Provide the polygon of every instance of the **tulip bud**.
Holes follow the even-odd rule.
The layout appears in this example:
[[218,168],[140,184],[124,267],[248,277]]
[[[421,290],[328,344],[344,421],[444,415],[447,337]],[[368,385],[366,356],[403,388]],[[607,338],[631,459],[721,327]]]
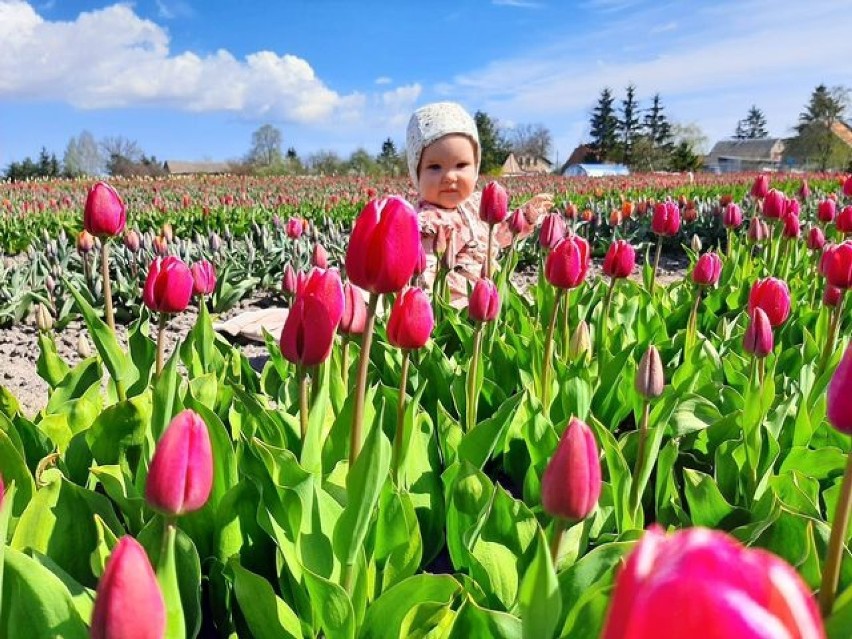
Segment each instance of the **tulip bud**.
[[804,201],[810,197],[811,193],[807,179],[803,179],[800,187],[797,193],[800,199]]
[[786,199],[785,195],[781,192],[775,189],[770,189],[764,198],[763,203],[763,216],[769,219],[780,219],[785,211]]
[[807,243],[808,248],[815,251],[821,251],[825,243],[825,237],[821,227],[814,226],[809,229]]
[[51,330],[53,326],[53,319],[51,314],[47,308],[43,303],[39,303],[36,308],[36,322],[38,330],[42,332],[47,332]]
[[662,394],[665,383],[663,367],[659,353],[654,345],[650,345],[640,361],[637,371],[635,381],[635,389],[638,394],[649,400],[658,397]]
[[123,240],[125,246],[131,253],[135,253],[139,251],[140,245],[140,238],[138,233],[134,229],[130,229],[125,232]]
[[721,273],[722,265],[721,258],[715,253],[709,252],[700,256],[696,263],[692,273],[692,279],[694,283],[700,286],[714,286],[718,281]]
[[88,192],[84,213],[84,229],[94,236],[114,236],[120,234],[124,229],[126,221],[126,210],[123,202],[115,189],[104,182],[97,182]]
[[545,276],[550,284],[559,288],[570,289],[579,286],[585,279],[589,266],[589,245],[585,239],[575,234],[562,239],[548,255],[545,264]]
[[819,220],[826,223],[830,223],[834,220],[836,213],[836,202],[832,199],[828,198],[819,202],[817,209],[817,215]]
[[282,281],[282,290],[285,294],[292,295],[296,294],[298,282],[297,275],[291,264],[289,263],[285,266]]
[[835,223],[837,230],[845,234],[852,233],[852,205],[843,208],[836,217]]
[[437,227],[433,240],[432,252],[440,259],[447,250],[448,245],[447,230],[445,226],[442,225]]
[[89,253],[94,248],[94,238],[88,231],[84,230],[78,234],[76,244],[77,251],[82,255]]
[[340,332],[349,335],[361,334],[365,331],[367,310],[362,290],[348,281],[343,284],[344,302],[344,308],[339,327]]
[[305,231],[303,221],[299,218],[292,217],[288,219],[285,229],[286,234],[291,239],[299,239]]
[[167,222],[163,224],[161,232],[162,238],[163,236],[168,243],[172,242],[174,238],[173,228],[171,224]]
[[800,235],[800,224],[798,214],[789,213],[783,219],[783,229],[782,236],[788,239],[797,239]]
[[166,611],[164,598],[154,572],[144,549],[132,536],[124,535],[117,543],[111,553],[97,587],[91,619],[91,639],[162,639],[166,629]]
[[824,251],[821,262],[821,268],[827,280],[831,285],[845,290],[846,289],[852,288],[852,241],[846,240],[838,245],[832,246],[830,250]]
[[757,281],[753,285],[750,292],[748,307],[749,313],[759,306],[766,314],[773,328],[785,322],[790,312],[791,300],[789,290],[785,281],[773,277],[769,277]]
[[752,242],[757,243],[762,242],[768,238],[768,227],[766,222],[754,216],[750,221],[748,232],[748,239]]
[[320,244],[318,243],[314,245],[312,256],[312,263],[315,267],[323,269],[328,268],[328,254],[325,248]]
[[525,215],[520,207],[514,211],[509,217],[507,223],[510,230],[513,235],[525,234],[531,230],[532,226],[527,220]]
[[547,250],[552,250],[565,237],[565,225],[561,217],[558,213],[550,213],[545,216],[541,225],[539,237],[539,245]]
[[490,225],[502,223],[506,218],[508,214],[508,195],[505,189],[497,182],[491,181],[485,187],[482,192],[480,203],[479,215],[480,219]]
[[414,271],[413,276],[418,276],[422,274],[426,271],[428,264],[427,258],[424,247],[421,242],[419,249],[418,260]]
[[325,361],[331,352],[336,331],[344,312],[344,293],[339,274],[335,269],[325,270],[314,268],[302,285],[298,287],[294,302],[288,314],[281,332],[280,343],[282,355],[295,364],[303,366],[314,366]]
[[843,192],[844,196],[848,198],[852,198],[852,175],[846,178],[843,184]]
[[569,357],[572,361],[587,357],[591,355],[591,342],[589,328],[585,320],[581,320],[577,325],[570,338],[568,351]]
[[152,243],[153,249],[156,254],[160,256],[165,256],[168,252],[168,242],[164,236],[158,235],[153,238]]
[[198,295],[209,295],[214,292],[216,283],[216,275],[214,267],[208,260],[200,260],[192,265],[191,270],[193,281],[193,294]]
[[541,485],[542,504],[544,511],[553,517],[557,517],[573,522],[581,521],[590,515],[596,507],[601,491],[601,471],[598,447],[592,432],[584,422],[574,417],[570,421],[560,439],[559,443],[542,476]]
[[218,253],[221,249],[222,240],[216,232],[212,232],[209,237],[208,243],[210,250],[214,253]]
[[49,294],[53,294],[56,287],[56,283],[54,277],[49,273],[45,278],[45,287]]
[[766,313],[759,307],[755,307],[750,313],[750,318],[744,335],[743,346],[744,350],[759,358],[766,357],[774,349],[774,338],[771,323]]
[[178,516],[200,509],[206,504],[212,488],[213,474],[213,454],[207,426],[198,414],[188,408],[175,416],[158,441],[149,467],[145,488],[145,499],[151,507],[167,515]]
[[723,215],[723,225],[727,228],[737,228],[743,223],[743,216],[741,208],[735,203],[731,202],[724,208]]
[[434,318],[431,302],[422,289],[415,287],[409,287],[401,292],[397,297],[391,310],[387,327],[387,336],[390,343],[398,348],[413,350],[421,348],[427,343],[434,326]]
[[609,247],[605,256],[602,269],[604,274],[612,278],[626,278],[631,274],[635,265],[635,249],[627,241],[618,239],[612,242]]
[[379,200],[371,200],[359,214],[350,237],[345,259],[346,271],[350,280],[364,290],[377,294],[396,292],[401,290],[411,279],[419,259],[420,237],[417,214],[409,203],[400,197],[393,196]]
[[501,303],[497,288],[493,281],[489,279],[481,278],[475,282],[469,301],[468,308],[468,313],[471,319],[478,322],[489,322],[494,320],[497,316],[499,312]]
[[150,310],[162,313],[176,313],[184,311],[188,305],[193,291],[194,283],[193,275],[183,261],[173,255],[163,258],[156,258],[150,265],[143,291],[143,301]]
[[660,236],[673,236],[677,234],[680,228],[681,222],[680,210],[675,202],[669,201],[665,201],[657,204],[654,208],[651,225],[652,232]]
[[449,272],[454,270],[456,266],[456,261],[458,250],[456,239],[456,233],[452,230],[448,230],[445,236],[445,244],[444,251],[440,258],[442,268]]
[[691,241],[690,247],[693,252],[697,254],[701,252],[702,248],[702,244],[700,239],[697,234],[693,234]]
[[827,417],[832,426],[841,432],[852,436],[852,346],[847,348],[830,381],[827,394]]
[[82,359],[88,359],[91,355],[91,348],[88,341],[83,333],[79,333],[77,341],[76,349],[78,356]]
[[760,199],[765,197],[769,190],[769,181],[766,175],[761,174],[757,176],[751,189],[751,196]]
[[823,297],[823,303],[827,306],[834,308],[839,304],[842,299],[845,292],[845,290],[834,286],[827,282],[825,285]]

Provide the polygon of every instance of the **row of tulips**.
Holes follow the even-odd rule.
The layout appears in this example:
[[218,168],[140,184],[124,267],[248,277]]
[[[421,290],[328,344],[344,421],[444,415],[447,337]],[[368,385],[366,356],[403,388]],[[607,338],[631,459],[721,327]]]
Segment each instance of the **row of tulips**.
[[[724,259],[712,252],[697,256],[688,281],[668,288],[656,285],[648,263],[643,287],[626,277],[635,264],[635,248],[617,238],[606,252],[604,280],[592,285],[588,240],[547,220],[541,278],[527,299],[507,281],[516,257],[511,250],[497,273],[485,272],[472,288],[469,310],[460,316],[436,294],[431,300],[416,284],[422,253],[415,213],[402,198],[370,201],[354,224],[345,260],[345,274],[320,266],[294,278],[290,311],[278,345],[269,339],[270,359],[259,379],[239,352],[213,337],[203,303],[195,329],[163,365],[156,365],[141,316],[125,351],[82,294],[75,295],[101,357],[64,371],[44,334],[42,364],[54,395],[37,423],[28,422],[6,397],[2,412],[16,438],[1,441],[11,481],[0,524],[13,528],[6,554],[14,582],[43,609],[46,596],[83,591],[100,575],[91,616],[75,607],[32,616],[33,636],[49,636],[49,620],[63,616],[69,632],[109,637],[194,635],[199,629],[299,637],[410,636],[445,628],[444,636],[615,637],[823,637],[843,637],[851,608],[852,559],[845,545],[852,470],[838,483],[850,451],[847,402],[852,376],[852,353],[833,371],[844,317],[804,303],[794,309],[791,287],[775,275],[781,239],[734,245]],[[169,276],[188,285],[188,268],[166,258],[152,266],[144,293],[151,312],[172,312],[158,304],[170,294]],[[788,253],[796,293],[809,292],[821,262],[841,262],[847,248],[823,246],[823,261],[797,251]],[[497,185],[487,187],[481,217],[492,225],[509,217],[506,196]],[[48,513],[74,517],[88,532],[69,539],[61,528],[38,529]],[[200,565],[219,612],[202,619]],[[20,597],[0,611],[0,621],[11,623],[33,607]],[[807,364],[817,338],[825,339],[826,361]],[[50,582],[38,552],[68,575]],[[800,574],[770,552],[742,547],[740,540],[767,547],[799,566]],[[348,347],[358,348],[354,383],[349,381]],[[101,399],[99,359],[109,372],[110,385]],[[386,323],[379,312],[382,297],[393,297]],[[815,579],[820,582],[821,616],[811,595]],[[433,574],[443,555],[452,575]],[[662,204],[662,217],[671,221],[676,207]],[[524,497],[519,499],[494,481],[495,476]],[[687,530],[668,534],[648,523]],[[106,514],[104,497],[123,519]],[[148,602],[142,617],[133,601]]]

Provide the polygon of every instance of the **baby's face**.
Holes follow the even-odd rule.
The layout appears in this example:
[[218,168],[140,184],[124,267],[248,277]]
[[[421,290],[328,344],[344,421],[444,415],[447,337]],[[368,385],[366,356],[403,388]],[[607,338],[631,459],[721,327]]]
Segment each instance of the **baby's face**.
[[445,209],[455,208],[471,195],[475,187],[477,176],[474,143],[466,136],[452,133],[437,140],[425,148],[422,154],[418,176],[421,196],[424,200]]

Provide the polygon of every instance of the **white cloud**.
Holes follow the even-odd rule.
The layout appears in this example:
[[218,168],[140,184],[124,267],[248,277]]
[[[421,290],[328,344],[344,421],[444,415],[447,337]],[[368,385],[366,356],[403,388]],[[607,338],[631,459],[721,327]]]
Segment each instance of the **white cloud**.
[[[357,122],[365,118],[364,107],[370,103],[386,110],[370,117],[394,118],[410,111],[421,89],[405,86],[372,97],[358,93],[340,94],[318,78],[308,61],[296,56],[260,50],[239,59],[225,49],[207,55],[171,52],[169,34],[156,23],[139,17],[130,5],[117,4],[96,11],[84,12],[71,22],[47,21],[29,4],[20,0],[0,0],[0,42],[4,42],[0,65],[0,99],[16,99],[65,101],[81,109],[114,108],[147,105],[197,112],[232,112],[249,119],[262,118],[285,122],[317,126]],[[175,14],[188,8],[184,2],[158,2],[159,7]]]
[[543,3],[530,0],[492,0],[492,4],[498,6],[506,6],[520,8],[541,8]]
[[377,85],[387,85],[392,83],[392,79],[390,77],[386,76],[380,76],[375,79],[374,83]]
[[156,0],[159,17],[168,20],[172,20],[177,18],[190,16],[194,14],[192,7],[187,3],[180,0]]

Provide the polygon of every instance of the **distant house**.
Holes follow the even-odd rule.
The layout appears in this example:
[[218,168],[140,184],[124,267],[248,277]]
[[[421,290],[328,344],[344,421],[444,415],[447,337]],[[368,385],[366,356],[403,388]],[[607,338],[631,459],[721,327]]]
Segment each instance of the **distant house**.
[[190,162],[182,161],[168,160],[164,162],[164,169],[167,174],[172,175],[222,174],[229,173],[229,167],[226,163],[214,162]]
[[765,138],[761,139],[734,139],[718,141],[704,159],[704,165],[707,170],[717,173],[725,173],[754,170],[776,170],[780,167],[785,147],[783,139],[777,138]]
[[552,172],[552,163],[547,159],[541,156],[510,153],[502,167],[501,174],[505,176],[529,175],[538,174],[546,174]]
[[578,163],[567,166],[562,173],[563,176],[574,177],[578,176],[583,177],[630,176],[629,168],[622,164],[606,164]]

